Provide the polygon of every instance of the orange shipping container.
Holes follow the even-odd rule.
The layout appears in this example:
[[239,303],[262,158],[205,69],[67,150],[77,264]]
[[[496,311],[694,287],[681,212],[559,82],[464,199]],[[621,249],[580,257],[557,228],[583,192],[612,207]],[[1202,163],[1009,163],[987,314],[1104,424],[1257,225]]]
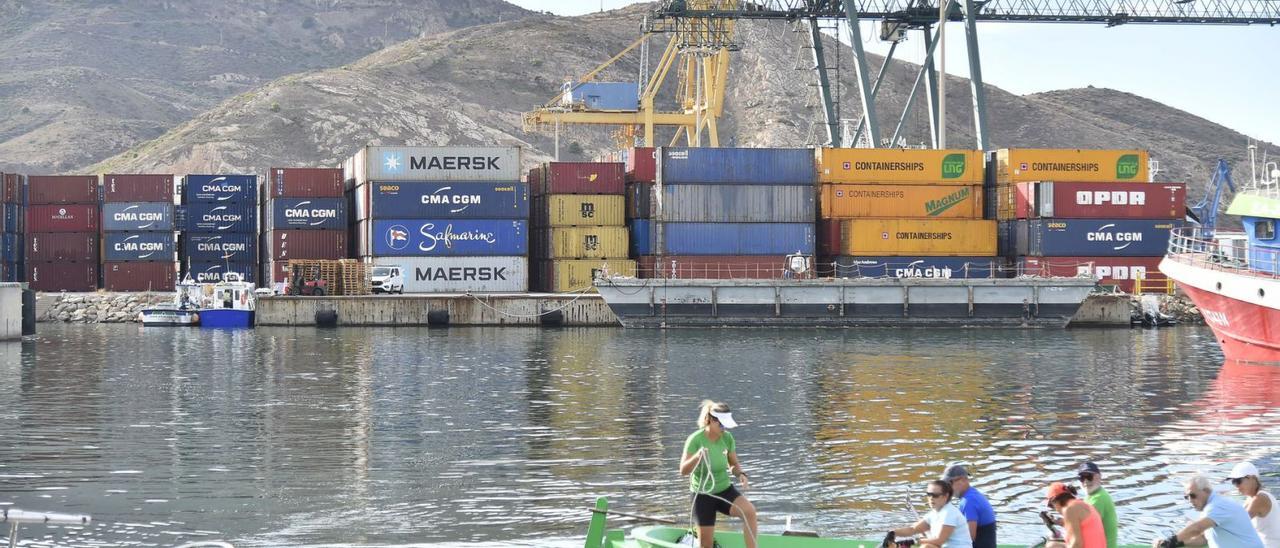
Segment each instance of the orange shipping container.
[[995,256],[997,251],[996,220],[918,219],[855,219],[841,221],[841,233],[840,254],[858,256],[963,256],[978,257]]
[[1003,185],[1021,182],[1050,181],[1077,182],[1145,182],[1149,180],[1149,152],[1141,150],[1034,149],[999,149],[995,155],[995,174],[997,183]]
[[982,184],[985,172],[985,166],[982,152],[975,150],[889,149],[844,148],[819,148],[816,153],[819,183],[961,185]]
[[983,215],[983,194],[981,185],[953,186],[822,184],[820,198],[820,217],[827,219],[850,218],[934,218],[981,219]]

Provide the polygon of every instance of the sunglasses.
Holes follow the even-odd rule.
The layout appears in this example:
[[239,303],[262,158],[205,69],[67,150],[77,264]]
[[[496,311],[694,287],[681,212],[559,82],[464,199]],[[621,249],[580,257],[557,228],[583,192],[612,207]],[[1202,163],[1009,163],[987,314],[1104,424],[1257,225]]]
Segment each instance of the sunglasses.
[[928,497],[933,498],[937,498],[945,496],[945,495],[946,494],[942,493],[928,492],[928,491],[925,493]]
[[1191,492],[1193,493],[1188,493],[1184,494],[1184,499],[1189,500],[1196,500],[1198,497],[1198,493]]
[[1091,482],[1094,476],[1092,473],[1082,473],[1078,475],[1078,479],[1083,482]]
[[1233,486],[1237,486],[1237,487],[1242,484],[1245,478],[1231,478],[1230,481]]

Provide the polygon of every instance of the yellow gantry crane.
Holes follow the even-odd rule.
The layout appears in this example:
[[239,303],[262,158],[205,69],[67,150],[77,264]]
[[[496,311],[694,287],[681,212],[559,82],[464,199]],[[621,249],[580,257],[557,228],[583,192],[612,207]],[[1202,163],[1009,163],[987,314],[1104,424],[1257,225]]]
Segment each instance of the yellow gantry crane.
[[[523,127],[526,132],[556,130],[563,124],[621,125],[619,134],[630,140],[642,133],[641,146],[656,146],[654,129],[662,125],[676,129],[669,146],[676,146],[683,138],[689,147],[703,146],[703,137],[712,148],[719,146],[717,120],[722,114],[730,52],[738,48],[733,43],[733,18],[691,18],[646,26],[640,37],[621,52],[575,81],[567,84],[562,92],[542,106],[523,115]],[[641,48],[641,83],[635,108],[606,109],[596,107],[576,98],[574,91],[591,82],[604,71],[637,48]],[[669,32],[670,38],[650,77],[642,78],[648,69],[647,42],[652,36]],[[677,105],[661,111],[656,103],[665,81],[674,67],[679,78],[675,91]],[[691,8],[706,10],[739,9],[742,0],[687,0]]]

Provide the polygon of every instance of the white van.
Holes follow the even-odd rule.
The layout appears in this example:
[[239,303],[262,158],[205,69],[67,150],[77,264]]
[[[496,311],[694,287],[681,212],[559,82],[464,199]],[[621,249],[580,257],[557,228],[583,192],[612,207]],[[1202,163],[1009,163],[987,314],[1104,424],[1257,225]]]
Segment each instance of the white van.
[[404,283],[403,270],[400,266],[386,265],[376,265],[372,268],[371,277],[371,288],[373,293],[403,294],[404,288]]

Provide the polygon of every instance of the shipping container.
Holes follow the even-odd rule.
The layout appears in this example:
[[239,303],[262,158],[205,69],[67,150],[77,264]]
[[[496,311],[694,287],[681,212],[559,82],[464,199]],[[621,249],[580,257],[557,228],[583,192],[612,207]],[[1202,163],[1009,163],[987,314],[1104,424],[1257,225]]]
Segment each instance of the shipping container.
[[820,217],[825,218],[934,218],[981,219],[983,215],[983,190],[981,185],[949,186],[822,184],[821,188],[820,205]]
[[[796,276],[788,274],[787,255],[751,255],[739,256],[725,255],[703,256],[662,256],[645,255],[637,258],[637,273],[639,278],[674,279],[779,279]],[[811,272],[797,277],[802,278],[812,277]]]
[[996,221],[948,219],[855,219],[842,221],[840,255],[861,256],[933,256],[988,257],[997,255]]
[[344,189],[343,180],[343,170],[334,168],[270,168],[269,173],[268,191],[271,198],[339,198],[343,196]]
[[0,203],[0,232],[5,232],[14,233],[23,232],[23,218],[22,209],[20,205],[12,203]]
[[583,226],[551,228],[537,232],[534,243],[535,257],[549,259],[591,259],[626,258],[628,253],[628,229],[621,226]]
[[0,282],[20,282],[24,281],[25,273],[25,266],[19,263],[12,263],[0,262]]
[[1041,183],[1020,183],[1029,187],[1025,193],[1019,193],[1020,198],[1025,197],[1034,200],[1035,216],[1043,218],[1118,218],[1141,219],[1184,219],[1186,214],[1186,185],[1181,183],[1111,183],[1107,184],[1063,182],[1045,182]]
[[433,218],[478,219],[528,219],[530,215],[530,195],[528,183],[515,182],[472,182],[460,183],[438,182],[373,182],[354,189],[356,219]]
[[188,274],[196,283],[216,283],[222,281],[224,274],[230,272],[240,274],[244,280],[250,283],[256,283],[258,266],[252,262],[243,263],[231,262],[211,262],[191,261],[188,265],[185,261],[181,266],[184,279]]
[[257,215],[258,207],[256,203],[214,202],[204,201],[189,203],[181,208],[185,213],[183,230],[198,232],[240,233],[256,233],[258,229]]
[[996,164],[994,172],[998,184],[1043,181],[1100,182],[1145,182],[1149,180],[1148,152],[1143,150],[1029,149],[1000,149],[995,152]]
[[982,183],[984,174],[983,151],[971,150],[900,149],[868,148],[819,148],[816,153],[819,181],[825,183],[863,183],[950,185],[968,186]]
[[176,274],[175,263],[171,262],[105,262],[102,266],[103,289],[110,291],[135,291],[170,292],[174,290]]
[[24,248],[25,246],[21,235],[8,233],[0,233],[0,262],[11,263],[16,263],[21,262],[25,252]]
[[628,221],[627,225],[629,233],[629,257],[636,258],[642,255],[651,254],[653,245],[653,229],[654,222],[648,219],[634,219]]
[[0,173],[0,203],[24,204],[24,201],[25,175],[10,173]]
[[271,243],[266,258],[273,259],[339,259],[347,257],[348,250],[347,231],[343,230],[276,230],[265,233],[266,240]]
[[1016,221],[1013,229],[1014,250],[1018,255],[1035,256],[1162,256],[1166,253],[1171,229],[1183,227],[1183,221],[1160,220],[1104,219],[1056,219],[1042,220]]
[[820,271],[831,271],[835,277],[844,278],[869,277],[948,279],[959,278],[997,278],[1006,277],[1002,259],[991,257],[932,257],[928,256],[906,257],[894,256],[872,257],[836,256],[829,267],[824,264]]
[[819,256],[826,257],[838,255],[840,253],[842,238],[842,223],[838,220],[820,219],[817,222],[816,243],[816,252]]
[[117,202],[115,203],[104,203],[102,207],[102,223],[103,231],[175,231],[174,214],[174,207],[173,203],[151,202],[134,203],[130,202]]
[[1134,282],[1140,278],[1157,287],[1168,279],[1158,268],[1163,257],[1021,257],[1018,262],[1018,272],[1029,276],[1061,277],[1091,276],[1099,278],[1099,285],[1115,285],[1122,291],[1132,293],[1134,289]]
[[[812,255],[815,249],[815,223],[682,223],[668,222],[650,226],[648,240],[637,240],[634,248],[638,255],[784,255],[798,253]],[[658,237],[663,238],[664,242],[659,253]]]
[[258,261],[257,236],[253,234],[195,233],[188,232],[182,235],[182,256],[184,264],[188,258],[193,262],[244,263],[254,263]]
[[102,238],[102,253],[104,262],[128,262],[141,261],[152,262],[161,261],[173,264],[176,256],[174,232],[106,232]]
[[488,257],[380,257],[372,260],[375,265],[399,266],[403,269],[405,284],[404,293],[512,292],[528,292],[528,262],[525,256],[493,256]]
[[620,163],[574,162],[551,162],[543,165],[539,183],[533,187],[532,192],[537,195],[548,194],[623,194],[625,182],[624,165]]
[[42,205],[28,206],[26,210],[26,232],[97,232],[99,228],[99,211],[97,205],[77,204],[59,204],[57,205]]
[[997,186],[990,190],[996,205],[996,220],[1010,220],[1031,218],[1035,216],[1032,204],[1034,200],[1035,183],[1017,183],[1017,184]]
[[99,260],[99,235],[95,233],[27,233],[26,238],[26,250],[25,261],[30,263],[62,261],[85,262],[95,262]]
[[258,177],[254,175],[186,175],[182,180],[184,203],[191,204],[199,202],[226,203],[239,203],[252,204],[257,202],[258,194]]
[[26,199],[27,205],[64,204],[97,204],[99,200],[99,180],[97,176],[89,175],[51,176],[32,175],[27,177]]
[[103,190],[103,203],[112,203],[165,202],[172,204],[174,195],[174,176],[170,174],[107,174],[102,176]]
[[524,255],[528,253],[528,222],[521,220],[420,220],[388,219],[372,221],[369,237],[373,256],[509,256]]
[[618,275],[632,277],[636,277],[636,262],[628,259],[562,259],[539,261],[538,269],[542,282],[536,290],[557,293],[583,291],[593,287],[596,276]]
[[267,209],[269,217],[262,226],[277,230],[344,230],[348,229],[346,198],[272,198]]
[[97,290],[98,276],[98,265],[97,261],[87,262],[60,262],[39,262],[27,263],[26,281],[30,284],[30,288],[37,291],[53,292],[57,291],[80,292],[91,292]]
[[656,182],[657,149],[653,147],[636,147],[627,150],[625,161],[625,173],[627,182],[646,183],[652,183]]
[[348,189],[373,181],[385,182],[404,181],[425,181],[448,182],[483,181],[515,182],[520,180],[521,159],[519,147],[427,147],[405,146],[370,146],[361,148],[343,163]]
[[628,183],[625,190],[625,197],[626,217],[629,219],[647,219],[651,217],[652,207],[653,202],[652,195],[655,185],[651,183]]
[[571,226],[625,226],[624,195],[577,195],[555,194],[537,197],[539,204],[535,222],[536,226],[566,227]]
[[[788,223],[813,222],[815,218],[815,194],[813,185],[709,185],[673,184],[662,187],[661,218],[668,222],[778,223]],[[653,215],[656,219],[659,213],[655,210]]]
[[658,170],[661,184],[775,184],[790,185],[813,184],[816,179],[813,149],[755,148],[677,148],[665,147],[660,149]]
[[561,98],[561,104],[565,107],[602,111],[618,111],[633,112],[638,110],[639,94],[639,84],[635,82],[601,82],[593,81],[579,84],[575,86],[566,85]]

